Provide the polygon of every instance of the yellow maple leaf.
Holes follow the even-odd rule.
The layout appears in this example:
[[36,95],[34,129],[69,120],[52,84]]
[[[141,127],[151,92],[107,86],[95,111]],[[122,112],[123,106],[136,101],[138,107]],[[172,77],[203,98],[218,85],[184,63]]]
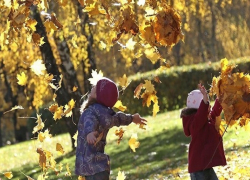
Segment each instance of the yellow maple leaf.
[[25,86],[27,84],[27,80],[28,78],[24,72],[21,72],[21,74],[17,74],[17,78],[18,82],[17,83],[22,86]]
[[8,178],[8,179],[12,179],[13,175],[12,172],[4,172],[4,174],[3,172],[4,176]]
[[56,143],[56,152],[57,150],[60,154],[64,154],[65,152],[61,144],[60,143]]
[[33,63],[30,67],[33,72],[37,75],[40,76],[40,75],[44,75],[46,68],[44,63],[43,65],[43,61],[39,59],[34,62]]
[[160,52],[158,52],[153,48],[147,48],[147,50],[146,48],[144,52],[146,56],[154,65],[161,57],[159,53]]
[[159,111],[161,111],[159,109],[158,100],[157,103],[154,103],[153,108],[153,116],[154,118]]
[[126,177],[124,172],[122,171],[123,172],[119,171],[117,176],[116,179],[117,180],[125,180]]
[[68,117],[72,116],[72,109],[73,109],[75,105],[75,101],[72,99],[67,103],[69,104],[65,105],[65,109],[64,114],[67,118]]
[[36,122],[37,124],[38,125],[33,128],[33,133],[32,131],[33,134],[44,128],[44,123],[42,122],[41,115],[38,115],[37,113],[37,121]]
[[52,32],[57,31],[57,28],[54,23],[48,20],[47,19],[44,23],[44,25],[46,29],[47,33],[48,32],[54,33]]
[[87,13],[91,16],[102,14],[106,14],[106,11],[103,9],[99,8],[99,4],[96,2],[92,3],[94,4],[90,4],[90,6],[86,6],[83,11],[85,12],[89,12]]
[[27,26],[33,31],[37,31],[36,30],[37,21],[33,19],[30,19],[26,21]]
[[122,88],[124,90],[129,84],[126,74],[123,75],[123,76],[119,78],[119,84]]
[[155,91],[154,85],[150,82],[152,81],[146,80],[145,79],[145,84],[143,84],[143,86],[146,90],[148,93],[154,93]]
[[48,129],[43,132],[39,132],[38,136],[38,140],[41,142],[42,142],[46,139],[48,138],[48,139],[52,137],[52,136],[53,135],[49,134],[49,130]]
[[126,111],[127,109],[127,107],[123,105],[121,101],[119,99],[114,106],[116,108],[120,110],[121,111]]
[[63,110],[63,106],[61,106],[57,108],[56,113],[55,111],[53,118],[55,119],[53,120],[61,119],[64,114]]
[[138,140],[137,142],[137,137],[138,139],[137,134],[133,134],[130,139],[129,142],[128,141],[130,148],[134,151],[132,152],[136,152],[136,150],[135,149],[139,147],[140,144]]
[[89,80],[91,85],[96,85],[98,81],[102,78],[103,78],[103,74],[101,70],[100,70],[98,74],[97,71],[97,70],[92,70],[91,74],[92,76],[92,78],[87,79]]

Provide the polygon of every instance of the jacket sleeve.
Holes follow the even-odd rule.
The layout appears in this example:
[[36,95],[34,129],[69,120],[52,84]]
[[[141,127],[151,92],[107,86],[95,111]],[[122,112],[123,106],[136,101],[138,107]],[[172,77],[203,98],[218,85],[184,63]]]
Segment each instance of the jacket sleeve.
[[222,107],[218,100],[219,99],[216,99],[213,107],[210,113],[210,120],[214,123],[215,123],[216,117],[220,116],[220,115],[222,111]]
[[115,126],[128,125],[132,122],[132,115],[130,114],[125,114],[125,113],[118,111],[120,112],[115,113],[111,118],[111,126]]
[[193,132],[197,132],[198,131],[207,123],[208,119],[208,113],[209,103],[205,104],[203,100],[202,100],[196,114],[195,115],[194,119],[192,123],[191,129]]
[[90,132],[96,131],[98,126],[99,122],[96,115],[95,114],[91,109],[88,109],[84,111],[81,116],[79,121],[78,128],[78,135],[81,137],[87,136]]

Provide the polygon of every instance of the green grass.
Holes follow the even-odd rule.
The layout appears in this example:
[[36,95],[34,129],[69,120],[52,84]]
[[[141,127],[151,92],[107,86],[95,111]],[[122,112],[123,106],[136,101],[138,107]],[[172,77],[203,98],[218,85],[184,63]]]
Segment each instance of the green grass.
[[[111,161],[111,180],[115,180],[119,170],[125,172],[126,180],[152,180],[179,179],[189,179],[189,175],[187,171],[187,150],[190,139],[183,134],[181,119],[179,117],[179,110],[159,114],[155,117],[146,117],[148,121],[148,125],[146,130],[139,129],[135,124],[123,127],[125,131],[124,136],[119,145],[116,143],[117,138],[114,133],[117,127],[111,129],[108,135],[106,153],[110,155]],[[65,134],[52,138],[51,142],[39,143],[35,140],[31,140],[26,142],[7,146],[0,148],[0,172],[12,171],[13,175],[13,180],[27,180],[26,175],[36,179],[42,172],[38,164],[38,155],[36,152],[37,147],[41,147],[52,152],[57,164],[61,164],[63,168],[61,172],[57,175],[52,170],[48,170],[47,179],[52,180],[64,180],[71,179],[76,180],[77,178],[74,174],[75,153],[71,151],[71,144],[69,134]],[[224,137],[224,144],[229,166],[215,168],[218,173],[219,177],[226,177],[230,178],[240,173],[243,179],[249,177],[248,171],[239,171],[238,167],[242,167],[242,169],[246,169],[249,163],[249,133],[242,128],[236,129],[230,128]],[[128,141],[133,133],[137,134],[140,147],[134,152],[128,147]],[[66,153],[62,156],[58,155],[55,149],[57,142],[62,144]],[[71,177],[64,175],[67,173],[66,164],[68,164],[71,172]],[[0,174],[0,179],[8,179]]]

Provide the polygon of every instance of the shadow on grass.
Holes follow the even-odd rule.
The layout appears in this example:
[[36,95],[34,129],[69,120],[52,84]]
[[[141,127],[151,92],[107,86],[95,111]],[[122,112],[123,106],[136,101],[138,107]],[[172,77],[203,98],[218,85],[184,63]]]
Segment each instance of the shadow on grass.
[[[125,171],[126,176],[126,180],[147,179],[154,179],[155,174],[162,174],[165,176],[171,175],[172,170],[187,164],[187,145],[190,139],[184,136],[182,129],[175,128],[168,130],[164,130],[160,133],[150,136],[150,135],[143,139],[139,139],[140,143],[140,147],[134,153],[127,145],[122,148],[117,147],[109,153],[111,160],[111,180],[115,180],[119,170]],[[57,177],[53,170],[48,170],[47,179],[52,180],[77,180],[77,176],[74,175],[75,152],[71,152],[56,159],[57,164],[63,164],[63,169]],[[38,164],[32,165],[26,165],[19,169],[16,169],[12,172],[14,176],[11,180],[27,180],[27,177],[20,172],[22,172],[28,176],[37,179],[38,175],[42,173],[41,169]],[[68,164],[72,173],[71,177],[64,176],[67,173],[66,164]],[[128,141],[124,139],[123,141]]]
[[147,179],[154,176],[156,174],[171,174],[172,170],[173,170],[181,166],[185,166],[187,163],[187,146],[190,140],[190,139],[184,136],[182,129],[175,128],[170,130],[164,130],[160,133],[154,136],[148,137],[144,139],[139,139],[140,143],[140,147],[136,151],[135,153],[128,148],[122,151],[114,152],[110,154],[111,162],[111,168],[113,172],[111,179],[115,179],[118,173],[120,167],[121,171],[129,172],[129,174],[126,174],[127,178],[125,179]]

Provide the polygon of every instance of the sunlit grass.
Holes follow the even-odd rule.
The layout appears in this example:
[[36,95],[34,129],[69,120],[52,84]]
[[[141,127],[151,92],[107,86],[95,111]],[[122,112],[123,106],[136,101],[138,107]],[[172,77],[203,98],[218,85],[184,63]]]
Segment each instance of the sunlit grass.
[[[152,180],[179,179],[189,179],[189,175],[187,171],[187,150],[190,139],[186,137],[183,132],[181,119],[179,117],[180,110],[168,112],[159,114],[155,117],[146,117],[148,123],[146,130],[140,129],[134,124],[122,127],[125,130],[124,137],[118,146],[117,141],[118,136],[115,136],[115,130],[121,128],[119,127],[112,128],[108,135],[107,140],[106,153],[110,155],[111,161],[111,180],[115,180],[119,171],[124,171],[127,177],[126,180],[144,180],[148,179]],[[25,142],[0,148],[0,172],[12,171],[14,176],[12,180],[28,180],[21,172],[35,179],[42,173],[38,163],[38,155],[36,152],[36,148],[42,145],[35,140]],[[250,158],[248,151],[250,150],[249,145],[249,133],[239,126],[238,130],[230,127],[224,137],[224,143],[227,159],[231,169],[226,171],[223,167],[215,168],[218,173],[219,177],[226,177],[226,174],[237,172],[236,166],[244,165]],[[78,179],[74,174],[75,153],[71,152],[71,145],[70,138],[68,134],[53,137],[51,142],[45,142],[43,148],[52,152],[58,164],[61,164],[63,168],[57,177],[53,170],[48,170],[48,179],[53,180],[66,179]],[[128,141],[132,134],[137,134],[140,147],[134,152],[129,148]],[[61,143],[66,153],[64,156],[59,156],[55,149],[55,143]],[[66,163],[70,166],[71,177],[65,176],[67,174]],[[246,173],[242,172],[242,177],[248,177]]]

